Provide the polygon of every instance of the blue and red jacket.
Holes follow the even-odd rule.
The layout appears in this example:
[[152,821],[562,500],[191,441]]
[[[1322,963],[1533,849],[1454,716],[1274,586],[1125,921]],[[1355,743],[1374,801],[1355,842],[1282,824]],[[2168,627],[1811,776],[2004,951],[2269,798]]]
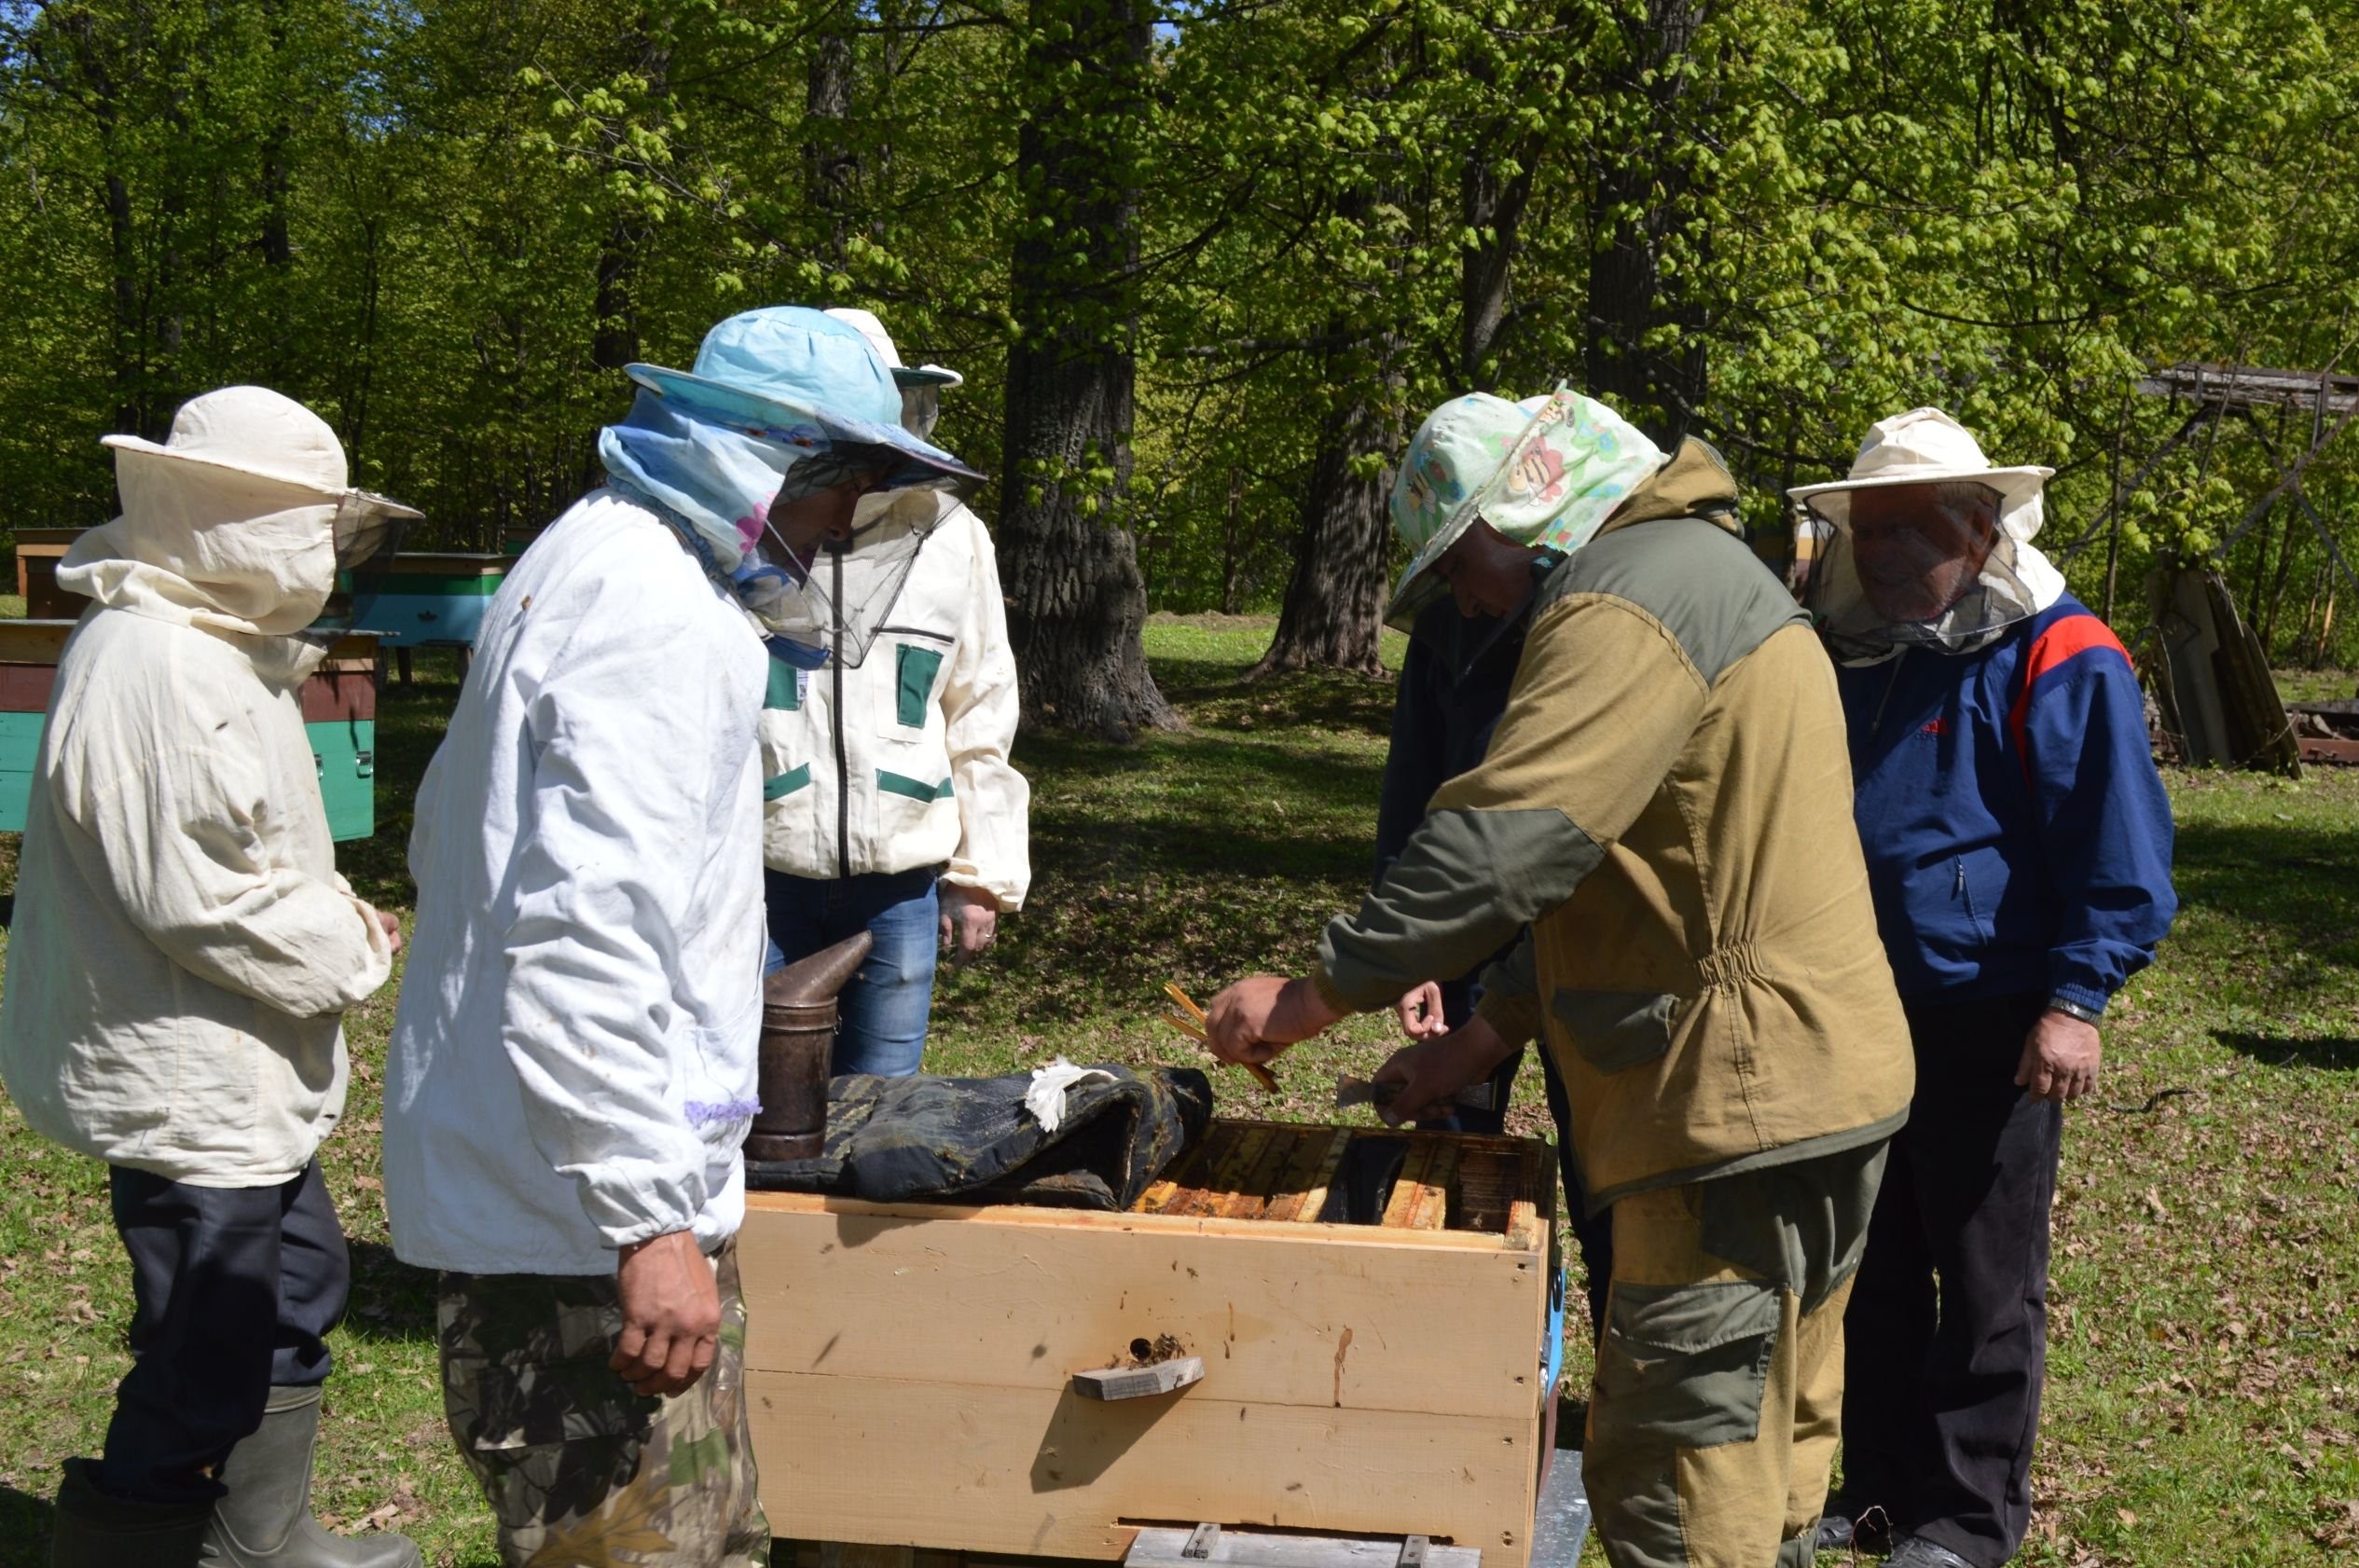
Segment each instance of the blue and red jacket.
[[2039,992],[2096,1010],[2153,956],[2177,909],[2171,879],[2173,829],[2168,799],[2152,760],[2142,695],[2126,653],[2103,621],[2069,595],[1982,650],[1954,656],[1918,646],[1879,665],[1838,669],[1854,764],[1855,814],[1880,928],[1902,997],[1914,1001]]

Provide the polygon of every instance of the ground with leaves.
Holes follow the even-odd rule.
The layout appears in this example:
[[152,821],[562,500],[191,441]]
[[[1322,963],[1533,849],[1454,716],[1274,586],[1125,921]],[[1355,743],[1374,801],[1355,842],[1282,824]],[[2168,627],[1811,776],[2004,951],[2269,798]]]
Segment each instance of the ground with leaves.
[[[2316,772],[2298,785],[2242,776],[2173,772],[2185,913],[2161,961],[2118,1005],[2099,1102],[2072,1113],[2057,1207],[2052,1383],[2035,1482],[2039,1504],[2026,1561],[2045,1565],[2325,1564],[2359,1554],[2359,771]],[[1315,677],[1248,686],[1237,679],[1268,638],[1268,621],[1199,618],[1150,626],[1156,673],[1193,727],[1125,748],[1027,738],[1018,760],[1034,782],[1034,900],[989,959],[943,983],[931,1064],[944,1071],[999,1071],[1045,1058],[1182,1061],[1187,1049],[1152,1021],[1166,979],[1204,996],[1241,971],[1300,967],[1321,920],[1363,887],[1391,693],[1384,681]],[[351,1020],[356,1068],[348,1123],[323,1153],[355,1256],[353,1311],[338,1336],[320,1470],[319,1506],[342,1528],[406,1529],[439,1565],[491,1563],[489,1522],[441,1424],[428,1280],[391,1259],[377,1173],[378,1078],[392,1011],[390,992]],[[119,1372],[129,1295],[100,1167],[44,1144],[0,1105],[0,1568],[41,1563],[59,1459],[95,1450]],[[455,691],[448,663],[421,658],[418,687],[386,692],[379,836],[344,849],[347,868],[367,896],[406,912],[411,900],[400,861],[409,796]],[[1279,1115],[1312,1118],[1333,1070],[1373,1066],[1387,1045],[1380,1020],[1287,1057]],[[1518,1126],[1538,1128],[1537,1093],[1519,1092]],[[13,840],[0,839],[0,888],[13,884]]]

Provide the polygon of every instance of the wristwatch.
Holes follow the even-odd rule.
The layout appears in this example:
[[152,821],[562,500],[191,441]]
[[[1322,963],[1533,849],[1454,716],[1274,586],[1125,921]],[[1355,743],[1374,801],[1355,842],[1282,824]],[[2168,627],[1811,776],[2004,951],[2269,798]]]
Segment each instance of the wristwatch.
[[2061,996],[2051,996],[2047,1002],[2048,1010],[2062,1013],[2093,1026],[2102,1023],[2102,1011]]

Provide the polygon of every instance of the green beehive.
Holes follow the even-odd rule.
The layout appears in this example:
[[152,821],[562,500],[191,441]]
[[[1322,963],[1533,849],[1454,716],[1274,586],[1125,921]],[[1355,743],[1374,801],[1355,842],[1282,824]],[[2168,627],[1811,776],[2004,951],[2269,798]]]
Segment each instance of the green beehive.
[[[370,837],[375,830],[377,639],[365,633],[339,638],[322,666],[305,683],[301,700],[332,838],[339,842]],[[0,831],[21,832],[58,658],[76,623],[68,620],[0,621]]]

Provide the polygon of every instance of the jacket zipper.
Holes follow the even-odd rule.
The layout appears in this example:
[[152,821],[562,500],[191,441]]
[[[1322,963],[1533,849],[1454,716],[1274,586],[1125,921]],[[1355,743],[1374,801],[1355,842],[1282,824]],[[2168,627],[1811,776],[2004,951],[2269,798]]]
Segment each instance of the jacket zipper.
[[832,575],[831,607],[833,615],[835,638],[831,662],[833,695],[831,716],[838,777],[838,878],[848,877],[848,767],[844,723],[843,614],[842,611],[843,551],[839,548],[831,551]]
[[1896,687],[1900,667],[1908,656],[1909,649],[1904,645],[1892,661],[1893,667],[1872,719],[1867,738],[1873,739],[1879,732],[1890,698]]

